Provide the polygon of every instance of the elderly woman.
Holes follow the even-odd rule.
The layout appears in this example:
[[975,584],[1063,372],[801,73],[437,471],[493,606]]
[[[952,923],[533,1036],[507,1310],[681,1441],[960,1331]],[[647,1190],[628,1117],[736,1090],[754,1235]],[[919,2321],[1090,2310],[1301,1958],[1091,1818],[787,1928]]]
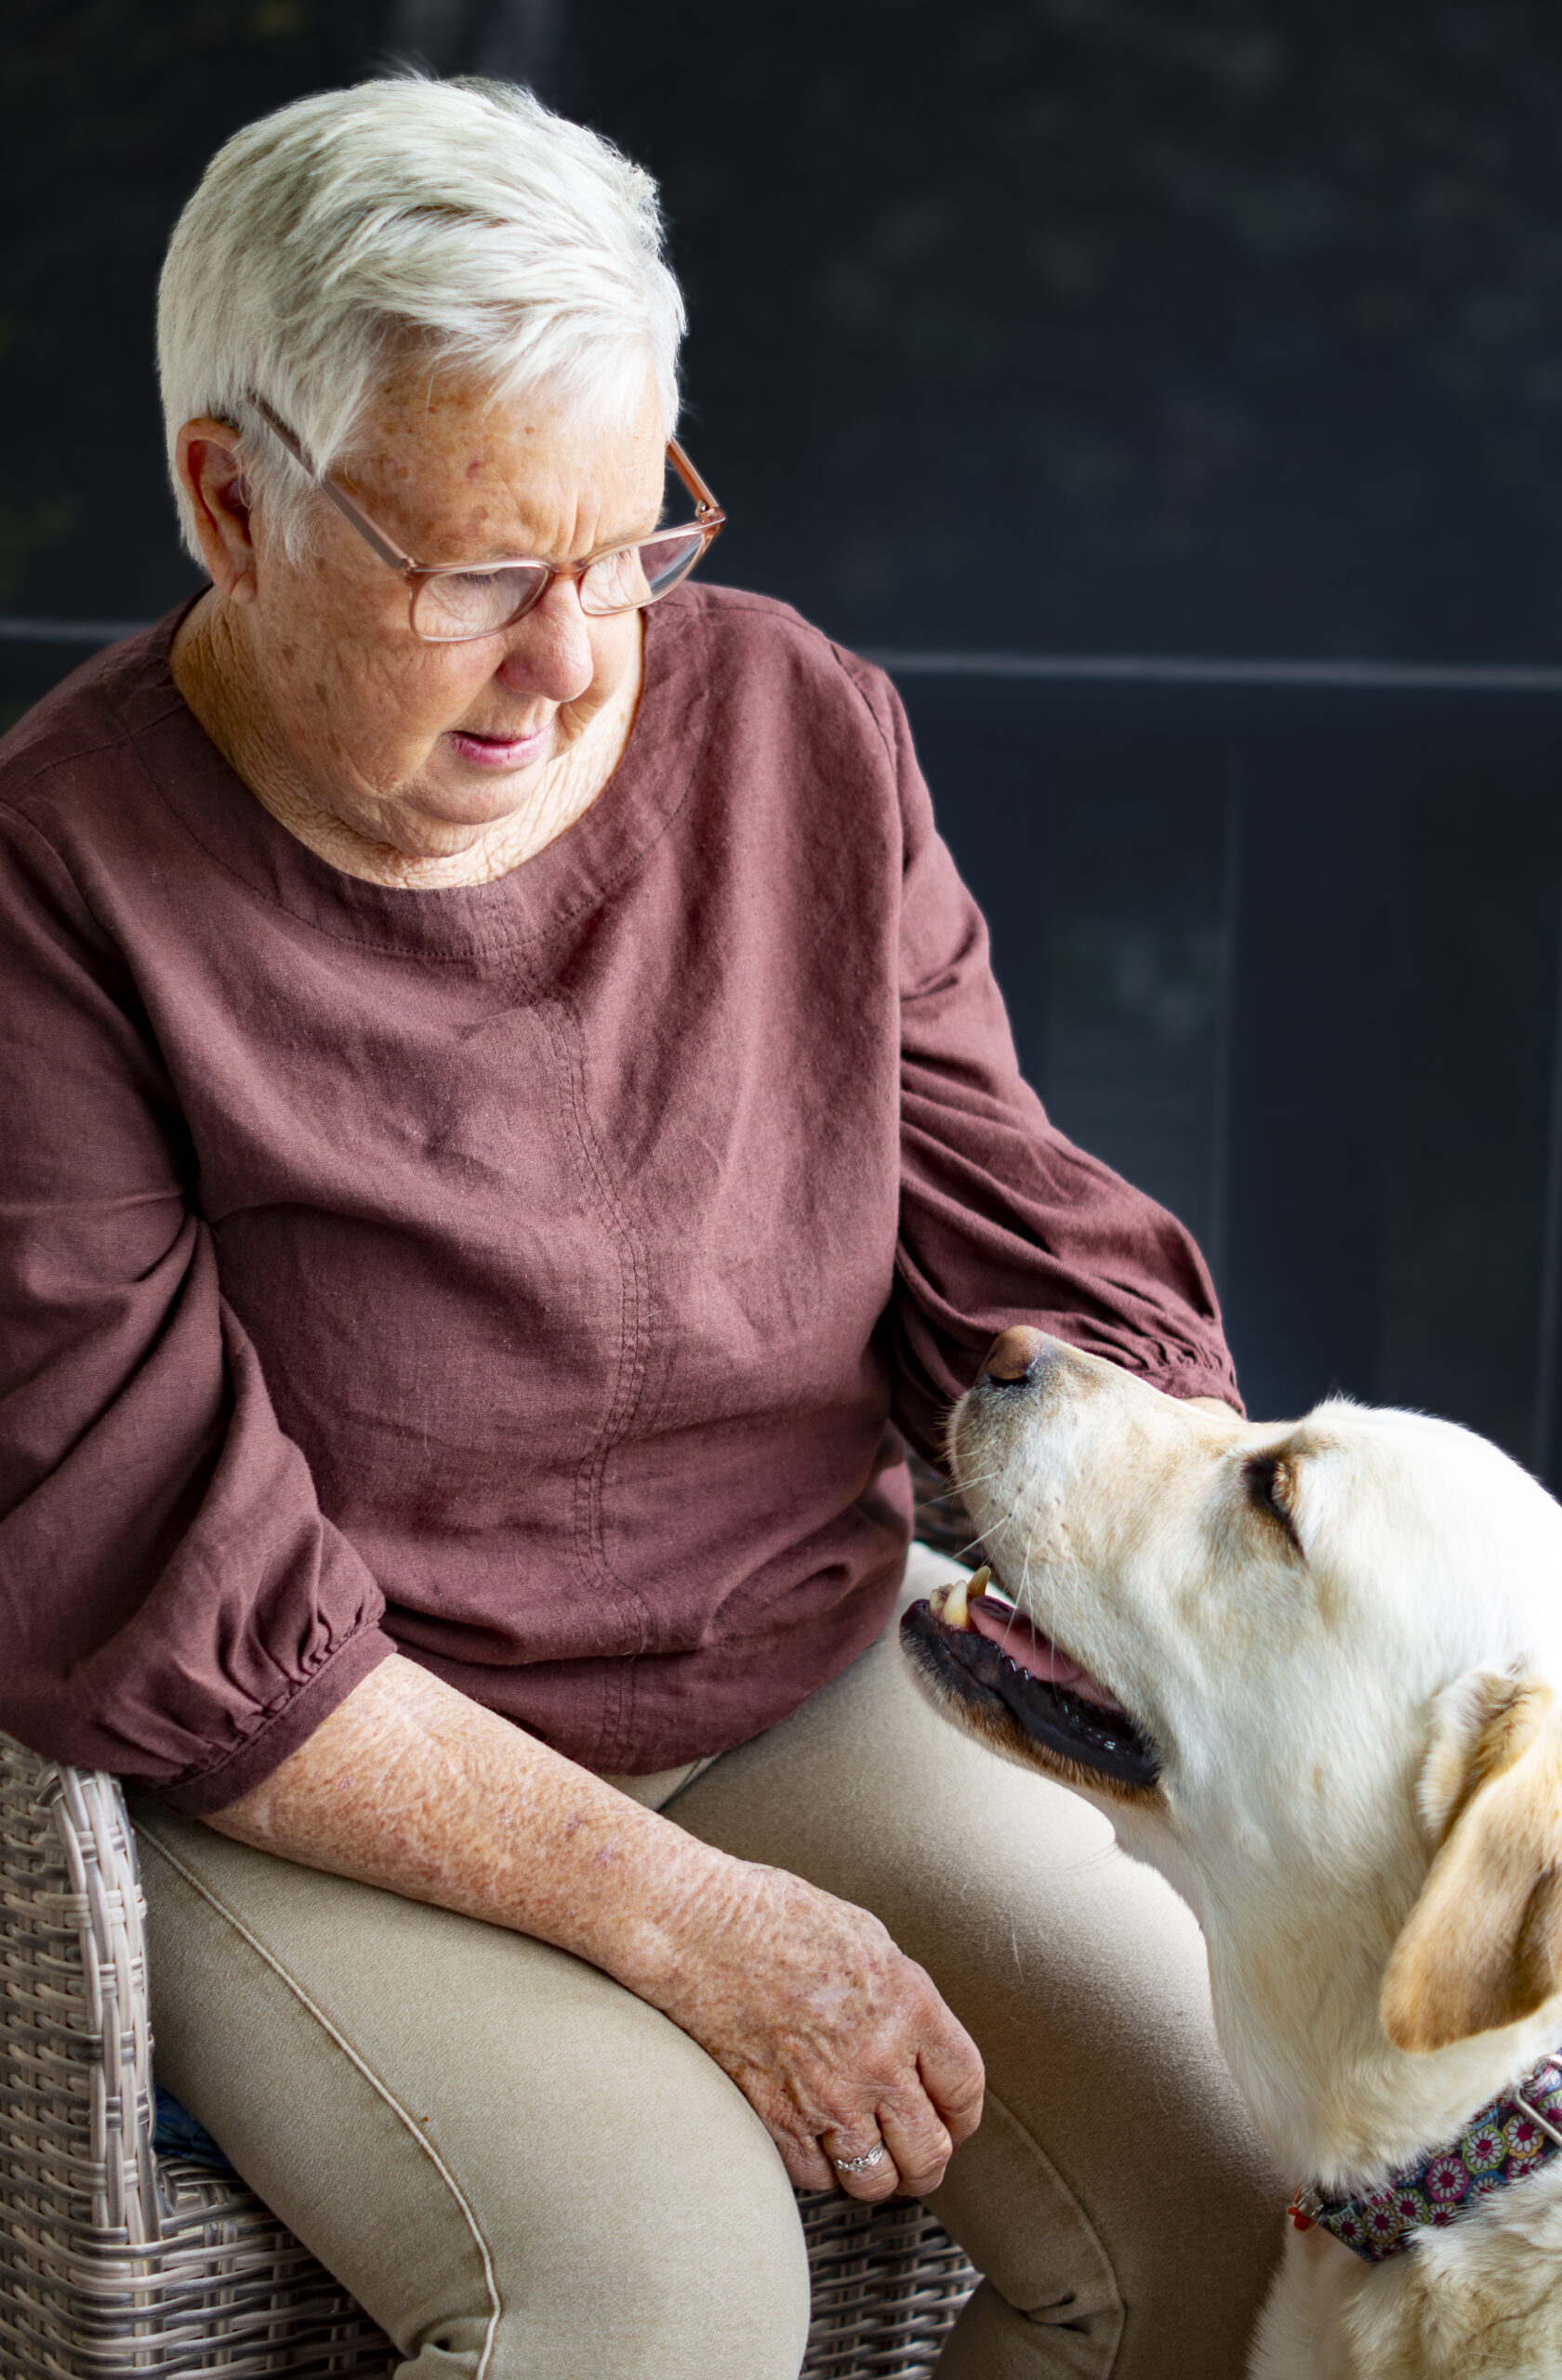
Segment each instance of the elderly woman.
[[116,1770],[137,1789],[162,2078],[397,2342],[404,2380],[790,2380],[807,2327],[807,2274],[791,2186],[925,2194],[986,2276],[944,2353],[945,2380],[1171,2380],[1233,2370],[1277,2227],[1268,2186],[1213,2049],[1198,1936],[1158,1882],[1116,1859],[1093,1814],[941,1726],[905,1680],[891,1626],[897,1596],[951,1574],[909,1539],[905,1440],[934,1455],[944,1415],[1000,1327],[1039,1322],[1183,1398],[1236,1396],[1208,1276],[1177,1224],[1054,1133],[1017,1074],[980,920],[941,845],[893,689],[774,602],[684,583],[721,518],[673,434],[681,310],[645,175],[514,89],[396,78],[299,102],[226,145],[179,223],[162,284],[161,365],[179,512],[211,585],[174,616],[79,671],[0,747],[10,1122],[3,1165],[5,1726],[46,1753]]

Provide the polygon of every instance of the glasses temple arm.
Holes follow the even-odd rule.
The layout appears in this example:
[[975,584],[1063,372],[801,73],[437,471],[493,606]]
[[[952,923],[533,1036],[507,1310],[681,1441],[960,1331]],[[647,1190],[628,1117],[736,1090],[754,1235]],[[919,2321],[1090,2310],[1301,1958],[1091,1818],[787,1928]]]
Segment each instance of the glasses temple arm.
[[298,440],[263,398],[251,394],[248,401],[284,448],[314,484],[390,567],[403,576],[418,575],[419,565],[390,540],[346,491],[314,467]]
[[720,525],[725,519],[724,513],[714,496],[686,455],[676,439],[668,439],[667,452],[686,491],[694,501],[701,525]]

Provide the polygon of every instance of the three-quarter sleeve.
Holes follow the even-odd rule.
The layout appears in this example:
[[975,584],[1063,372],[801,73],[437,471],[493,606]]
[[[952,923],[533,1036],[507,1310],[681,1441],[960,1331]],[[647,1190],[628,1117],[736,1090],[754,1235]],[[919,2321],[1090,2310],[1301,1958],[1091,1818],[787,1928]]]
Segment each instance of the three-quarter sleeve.
[[200,1214],[195,1158],[126,959],[98,922],[57,853],[26,819],[0,813],[0,997],[5,1016],[0,1188],[0,1726],[42,1753],[149,1781],[194,1815],[218,1808],[258,1783],[392,1647],[380,1630],[381,1595],[361,1555],[320,1513],[307,1461],[277,1423],[253,1346],[221,1295],[212,1236]]
[[939,836],[899,701],[880,680],[869,694],[894,757],[904,825],[902,959],[902,1170],[895,1285],[888,1324],[896,1421],[921,1452],[938,1455],[949,1405],[970,1383],[992,1337],[1013,1323],[1031,1324],[1129,1369],[1178,1398],[1210,1395],[1237,1402],[1236,1378],[1210,1276],[1194,1240],[1173,1216],[1056,1131],[1019,1072],[1004,1006],[990,967],[986,928]]

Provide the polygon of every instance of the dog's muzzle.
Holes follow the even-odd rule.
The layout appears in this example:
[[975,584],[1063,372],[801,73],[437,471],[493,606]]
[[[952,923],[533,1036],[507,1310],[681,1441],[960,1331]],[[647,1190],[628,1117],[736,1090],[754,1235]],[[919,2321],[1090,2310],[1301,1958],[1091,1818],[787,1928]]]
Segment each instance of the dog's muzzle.
[[984,1568],[971,1580],[910,1606],[901,1623],[902,1644],[925,1685],[973,1718],[1005,1723],[1055,1760],[1138,1790],[1153,1789],[1162,1767],[1159,1753],[1113,1695],[1021,1615],[1011,1602],[989,1590],[990,1571]]

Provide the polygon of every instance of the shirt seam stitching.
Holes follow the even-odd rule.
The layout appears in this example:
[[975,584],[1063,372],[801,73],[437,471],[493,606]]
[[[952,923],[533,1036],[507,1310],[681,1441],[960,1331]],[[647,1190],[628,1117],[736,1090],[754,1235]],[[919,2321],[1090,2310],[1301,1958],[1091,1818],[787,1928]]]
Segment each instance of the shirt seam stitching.
[[[877,666],[854,654],[813,623],[795,614],[778,621],[803,643],[822,648],[866,711],[894,774],[898,779],[898,766],[894,747],[863,681],[870,671],[877,677],[887,677]],[[742,590],[723,589],[722,610],[747,611],[774,619],[774,599],[753,598]]]
[[[636,1621],[643,1646],[654,1633],[651,1611],[632,1585],[620,1578],[607,1558],[602,1514],[602,1489],[607,1460],[633,1423],[648,1365],[649,1333],[643,1279],[645,1265],[639,1240],[623,1212],[583,1105],[584,1060],[578,1025],[562,994],[545,997],[530,978],[538,1012],[552,1042],[578,1170],[616,1247],[620,1275],[620,1319],[615,1391],[594,1441],[576,1467],[574,1529],[577,1554],[589,1580],[604,1577],[620,1610]],[[634,1654],[620,1657],[626,1664],[611,1723],[604,1712],[596,1757],[610,1766],[629,1727]],[[575,1057],[563,1045],[563,1021],[574,1027]],[[586,1494],[585,1515],[578,1510],[583,1481]]]
[[[0,810],[22,834],[30,838],[48,858],[98,932],[134,978],[128,957],[121,942],[97,908],[63,851],[36,822],[0,795]],[[106,746],[97,749],[119,749],[119,746]]]

